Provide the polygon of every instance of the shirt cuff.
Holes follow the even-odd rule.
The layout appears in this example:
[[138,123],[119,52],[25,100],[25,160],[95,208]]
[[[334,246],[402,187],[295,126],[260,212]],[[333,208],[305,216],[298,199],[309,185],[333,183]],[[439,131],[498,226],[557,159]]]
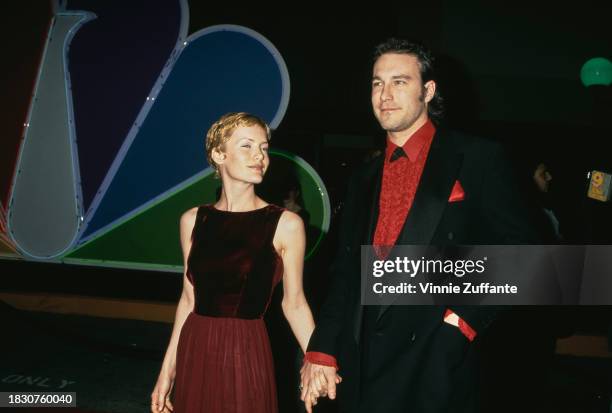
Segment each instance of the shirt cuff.
[[311,363],[330,367],[334,367],[337,371],[339,368],[337,364],[336,358],[332,356],[325,353],[315,352],[306,352],[304,359]]
[[[471,328],[462,318],[458,317],[458,327],[459,329],[462,333],[470,342],[474,340],[477,334],[476,331]],[[444,315],[444,318],[455,313],[451,309],[447,309]]]

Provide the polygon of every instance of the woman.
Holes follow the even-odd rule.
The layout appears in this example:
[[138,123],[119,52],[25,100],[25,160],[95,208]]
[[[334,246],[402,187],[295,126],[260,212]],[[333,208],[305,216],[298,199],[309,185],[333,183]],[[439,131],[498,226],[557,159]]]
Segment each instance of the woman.
[[[277,403],[272,356],[263,318],[275,286],[282,278],[284,291],[282,309],[303,352],[314,328],[313,317],[302,290],[302,272],[305,244],[304,225],[297,214],[267,203],[255,194],[254,186],[262,181],[269,164],[268,145],[271,130],[263,120],[246,113],[229,113],[212,125],[206,136],[206,147],[209,164],[214,167],[222,182],[221,196],[215,204],[193,208],[183,214],[180,221],[180,235],[184,258],[183,291],[178,304],[173,331],[157,382],[150,399],[152,412],[243,412],[277,412]],[[169,398],[174,386],[173,403]]]

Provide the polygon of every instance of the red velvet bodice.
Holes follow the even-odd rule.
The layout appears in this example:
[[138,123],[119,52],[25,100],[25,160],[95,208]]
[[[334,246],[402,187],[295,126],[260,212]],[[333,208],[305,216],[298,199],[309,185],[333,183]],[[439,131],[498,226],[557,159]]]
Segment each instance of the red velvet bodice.
[[216,317],[230,317],[246,319],[259,318],[263,316],[269,304],[273,290],[283,276],[282,260],[273,246],[273,240],[277,225],[283,209],[274,205],[247,212],[232,212],[215,209],[211,204],[199,207],[192,235],[192,245],[188,260],[188,276],[194,287],[195,301],[194,312],[201,315]]

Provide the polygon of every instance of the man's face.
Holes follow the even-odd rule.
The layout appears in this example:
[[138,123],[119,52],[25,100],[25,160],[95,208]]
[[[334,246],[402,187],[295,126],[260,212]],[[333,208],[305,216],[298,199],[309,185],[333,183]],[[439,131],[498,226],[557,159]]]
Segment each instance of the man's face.
[[413,132],[428,120],[427,109],[427,104],[433,97],[435,90],[435,82],[429,81],[423,86],[417,58],[409,54],[402,54],[388,53],[379,57],[373,68],[371,96],[372,105],[375,116],[384,130],[394,133],[399,132]]

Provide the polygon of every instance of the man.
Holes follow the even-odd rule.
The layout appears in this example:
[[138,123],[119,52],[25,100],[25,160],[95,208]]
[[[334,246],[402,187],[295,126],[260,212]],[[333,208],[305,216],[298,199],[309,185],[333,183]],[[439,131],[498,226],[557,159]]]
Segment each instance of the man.
[[[302,397],[309,412],[319,396],[338,397],[341,412],[445,412],[474,410],[477,398],[476,349],[479,337],[495,318],[500,308],[484,307],[397,306],[362,306],[360,302],[360,245],[365,244],[384,245],[407,244],[423,245],[460,244],[515,244],[533,240],[508,164],[496,143],[437,129],[430,118],[441,114],[440,98],[433,72],[433,57],[422,45],[391,38],[376,48],[372,75],[371,96],[374,114],[387,135],[387,150],[361,168],[350,181],[339,236],[339,251],[332,267],[332,283],[315,330],[310,340],[302,372]],[[338,366],[341,371],[343,380],[336,374]]]

